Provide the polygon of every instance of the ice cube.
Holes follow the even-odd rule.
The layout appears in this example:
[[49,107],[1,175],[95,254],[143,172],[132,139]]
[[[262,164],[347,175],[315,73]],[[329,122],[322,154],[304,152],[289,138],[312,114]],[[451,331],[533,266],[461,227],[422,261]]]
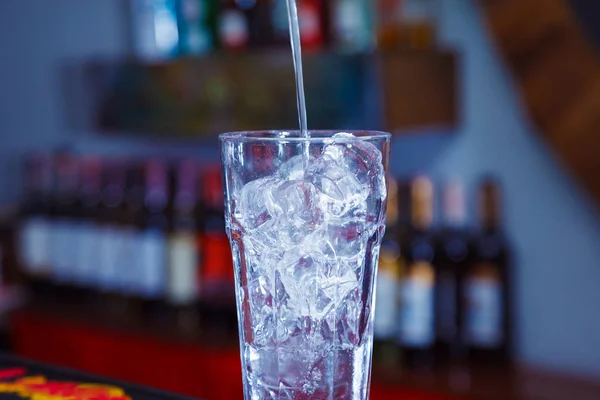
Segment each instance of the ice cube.
[[297,254],[291,253],[283,263],[280,271],[282,282],[286,292],[289,296],[287,304],[291,311],[295,314],[297,318],[309,317],[316,320],[321,318],[332,310],[335,305],[330,297],[323,290],[327,285],[323,271],[326,267],[318,260],[310,256],[305,256],[298,259]]
[[316,322],[322,321],[335,311],[350,292],[358,287],[357,271],[351,265],[340,261],[333,262],[312,256],[304,256],[298,259],[298,254],[292,252],[282,262],[278,274],[281,280],[281,289],[286,295],[286,305],[296,318],[309,317]]
[[275,345],[273,334],[275,327],[273,312],[273,300],[271,283],[268,276],[260,275],[248,283],[247,290],[247,296],[250,307],[250,311],[253,324],[253,335],[254,343],[262,346]]
[[356,219],[341,219],[323,225],[320,229],[308,238],[307,241],[316,256],[322,257],[327,260],[333,261],[362,260],[364,257],[368,242],[374,234],[376,229],[367,223]]
[[309,236],[305,242],[306,247],[314,256],[322,258],[327,261],[335,261],[337,256],[336,250],[333,246],[329,238],[329,224],[323,224],[321,227],[310,236]]
[[268,208],[270,192],[278,183],[277,179],[273,177],[266,177],[252,181],[245,185],[240,194],[239,203],[237,204],[236,211],[239,214],[238,217],[244,229],[249,230],[255,229],[270,221],[272,217]]
[[369,194],[368,187],[365,187],[357,180],[352,172],[346,169],[336,161],[333,154],[325,154],[313,162],[307,170],[306,179],[314,185],[318,190],[320,207],[324,212],[326,218],[333,218],[345,216],[351,212],[358,215],[364,208],[365,204],[365,200]]
[[322,287],[324,294],[328,297],[334,299],[336,308],[346,296],[353,290],[358,289],[358,280],[355,271],[345,268],[344,264],[340,263],[341,269],[338,274],[327,279]]
[[259,237],[259,235],[254,231],[253,234],[248,233],[243,237],[244,247],[245,247],[243,255],[245,259],[246,273],[249,280],[256,279],[256,277],[264,275],[265,276],[272,277],[277,260],[274,253],[272,253],[273,248],[264,243],[264,238]]
[[285,291],[289,297],[287,304],[295,312],[298,317],[302,316],[309,315],[309,294],[314,291],[314,285],[311,289],[312,284],[316,281],[318,271],[318,267],[310,256],[304,257],[300,255],[295,251],[290,251],[285,255],[279,268],[280,278]]
[[262,311],[253,313],[252,318],[252,328],[253,341],[256,345],[264,347],[268,345],[272,347],[276,345],[276,339],[274,335],[276,325],[274,317],[272,313],[272,308],[268,307],[264,307]]
[[[279,170],[279,174],[283,180],[296,180],[304,178],[304,162],[302,154],[297,156],[293,157],[280,166]],[[315,159],[311,158],[309,162],[311,162]]]
[[248,293],[251,304],[254,307],[258,310],[262,310],[266,306],[270,308],[273,304],[272,291],[271,284],[268,276],[264,275],[259,275],[256,279],[251,281],[248,285]]
[[360,184],[368,186],[371,195],[377,200],[384,199],[387,193],[385,182],[385,178],[384,167],[382,163],[382,155],[380,150],[367,140],[358,140],[354,135],[347,133],[339,133],[333,136],[332,143],[325,147],[323,153],[332,157],[342,165],[344,169],[351,172]]
[[272,190],[271,195],[272,207],[271,211],[274,217],[274,221],[280,241],[286,245],[298,245],[308,236],[316,230],[321,224],[323,220],[323,214],[319,207],[317,189],[309,182],[298,180],[285,182]]
[[348,138],[356,138],[356,136],[351,133],[345,132],[340,132],[333,135],[333,139]]
[[[295,338],[302,336],[302,320],[301,311],[297,304],[293,304],[299,300],[292,300],[284,283],[281,272],[277,272],[275,278],[275,307],[277,318],[277,342],[282,345],[288,345],[296,340]],[[293,283],[288,281],[287,285],[292,289],[294,294],[298,292],[292,287]]]
[[[259,382],[253,382],[253,386],[266,387],[278,385],[279,378],[277,357],[272,356],[273,349],[258,349],[253,346],[246,346],[245,355],[245,359],[249,362],[247,366],[248,370],[247,372]],[[263,400],[262,396],[259,400]]]

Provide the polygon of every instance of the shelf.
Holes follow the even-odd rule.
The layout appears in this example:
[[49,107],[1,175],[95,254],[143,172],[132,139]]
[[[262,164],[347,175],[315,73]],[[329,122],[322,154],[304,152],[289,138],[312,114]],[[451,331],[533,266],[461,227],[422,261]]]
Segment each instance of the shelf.
[[[177,137],[214,137],[217,133],[235,130],[278,129],[292,129],[298,125],[292,60],[288,50],[235,54],[221,53],[197,59],[180,59],[167,62],[149,64],[132,61],[115,61],[97,60],[63,67],[63,85],[67,101],[67,115],[70,125],[81,124],[81,105],[88,104],[91,111],[87,123],[104,132],[138,132],[145,135]],[[310,53],[304,56],[304,68],[309,124],[313,129],[355,129],[374,128],[399,131],[427,126],[455,126],[457,117],[456,78],[456,54],[449,51],[362,54]]]
[[[241,398],[241,371],[238,347],[236,338],[221,334],[222,338],[205,333],[194,339],[177,334],[171,324],[147,325],[133,321],[123,322],[103,316],[82,306],[51,304],[31,304],[14,313],[8,324],[18,354],[34,359],[176,392],[215,400]],[[454,368],[423,372],[413,372],[393,367],[376,367],[373,372],[372,400],[396,399],[400,398],[426,400],[542,400],[593,399],[600,398],[600,384],[562,375],[529,368]]]

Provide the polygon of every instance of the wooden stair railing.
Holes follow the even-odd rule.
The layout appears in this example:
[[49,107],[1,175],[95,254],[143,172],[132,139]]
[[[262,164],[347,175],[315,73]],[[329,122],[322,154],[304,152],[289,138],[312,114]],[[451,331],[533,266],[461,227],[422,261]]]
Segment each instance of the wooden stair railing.
[[584,30],[567,0],[478,0],[496,43],[516,81],[531,119],[559,156],[600,205],[600,57],[592,41],[587,38]]

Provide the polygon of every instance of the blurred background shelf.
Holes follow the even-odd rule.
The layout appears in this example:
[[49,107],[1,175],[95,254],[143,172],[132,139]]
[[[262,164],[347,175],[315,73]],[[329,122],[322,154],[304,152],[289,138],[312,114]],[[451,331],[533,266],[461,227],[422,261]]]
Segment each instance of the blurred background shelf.
[[[221,52],[202,57],[156,62],[91,61],[64,67],[63,74],[66,97],[70,105],[69,125],[76,126],[82,123],[79,104],[89,104],[92,111],[90,128],[107,133],[128,132],[140,135],[213,138],[220,132],[240,130],[293,129],[298,124],[292,60],[287,50],[263,50],[238,54]],[[397,132],[435,127],[451,130],[458,125],[458,94],[456,88],[456,69],[459,56],[454,52],[430,50],[363,54],[347,54],[331,52],[308,53],[304,58],[305,83],[310,126],[315,129],[363,129],[367,127]]]

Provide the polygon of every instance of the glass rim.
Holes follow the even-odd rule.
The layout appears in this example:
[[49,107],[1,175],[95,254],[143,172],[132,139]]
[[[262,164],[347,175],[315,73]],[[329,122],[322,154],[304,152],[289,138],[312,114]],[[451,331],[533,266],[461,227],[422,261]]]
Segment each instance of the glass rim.
[[335,134],[342,133],[349,133],[354,135],[354,138],[338,138],[342,141],[348,141],[357,140],[366,141],[391,140],[391,134],[387,132],[374,130],[308,130],[312,137],[306,138],[302,137],[299,130],[258,130],[256,131],[237,131],[220,134],[218,139],[222,142],[266,142],[279,143],[283,142],[290,143],[321,143],[327,140],[331,140]]

